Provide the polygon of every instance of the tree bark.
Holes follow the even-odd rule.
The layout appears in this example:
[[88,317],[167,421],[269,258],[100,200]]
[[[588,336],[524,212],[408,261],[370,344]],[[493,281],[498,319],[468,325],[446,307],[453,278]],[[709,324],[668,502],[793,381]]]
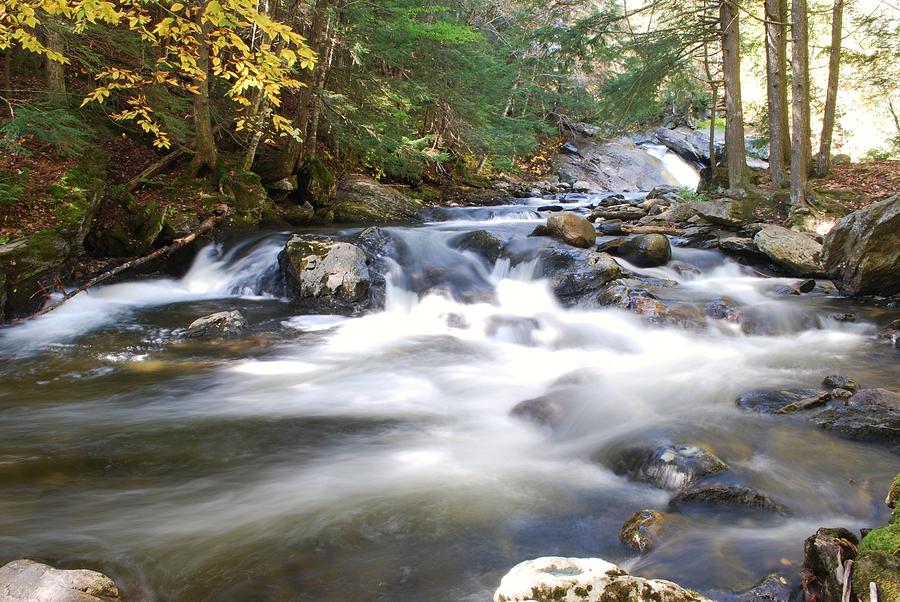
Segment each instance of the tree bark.
[[11,45],[4,53],[3,70],[3,96],[10,97],[12,88],[11,83],[12,57],[13,49]]
[[769,149],[769,169],[772,182],[779,187],[787,187],[790,182],[787,171],[790,154],[790,130],[788,122],[787,81],[787,48],[786,23],[787,19],[786,0],[765,0],[767,85]]
[[191,176],[195,178],[207,170],[214,171],[218,160],[218,155],[214,137],[211,114],[209,88],[209,76],[210,50],[208,40],[209,24],[203,20],[202,16],[206,8],[206,2],[202,2],[196,18],[200,29],[199,37],[197,65],[202,74],[194,83],[197,88],[197,92],[193,97],[193,109],[195,129],[195,151],[190,168]]
[[317,76],[313,98],[315,104],[307,126],[306,134],[302,156],[305,159],[314,158],[317,153],[318,129],[320,119],[323,106],[323,99],[325,87],[332,62],[332,58],[336,41],[333,37],[328,45],[324,58],[321,56],[322,64]]
[[791,165],[791,208],[793,212],[808,209],[808,180],[810,139],[808,49],[808,35],[807,4],[806,0],[792,0],[791,16],[792,36],[791,53],[792,75],[792,142]]
[[718,85],[712,84],[712,100],[710,109],[709,143],[708,148],[710,159],[710,174],[709,178],[710,190],[714,187],[716,181],[718,169],[716,154],[715,132],[718,98]]
[[843,7],[843,0],[834,0],[828,80],[819,153],[816,172],[819,177],[824,177],[829,172],[831,161],[831,148],[835,117],[839,79]]
[[[51,105],[57,107],[63,107],[67,105],[66,94],[66,88],[64,64],[45,58],[45,62],[48,92],[48,99]],[[46,29],[46,42],[47,48],[62,55],[65,55],[65,42],[63,36],[52,25]]]
[[746,165],[740,77],[740,36],[738,11],[732,0],[724,0],[720,6],[720,16],[722,32],[723,62],[723,69],[725,85],[725,108],[726,126],[725,143],[726,161],[729,189],[733,193],[739,194],[746,190]]

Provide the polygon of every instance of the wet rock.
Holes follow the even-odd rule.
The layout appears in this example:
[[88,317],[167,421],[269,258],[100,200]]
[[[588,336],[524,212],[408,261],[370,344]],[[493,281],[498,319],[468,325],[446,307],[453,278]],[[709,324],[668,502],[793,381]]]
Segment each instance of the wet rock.
[[510,340],[522,345],[529,345],[534,343],[534,333],[542,328],[539,321],[533,318],[511,315],[493,315],[486,320],[485,327],[485,334],[490,337],[500,337],[506,340]]
[[826,237],[823,252],[825,267],[843,294],[851,295],[869,294],[874,295],[892,295],[900,292],[900,203],[900,194],[870,205],[844,217],[836,223]]
[[682,490],[703,477],[720,473],[727,469],[727,465],[711,452],[697,446],[679,444],[629,448],[623,451],[613,461],[611,466],[616,474],[628,476],[636,481],[647,482],[662,488],[672,490]]
[[828,392],[832,399],[841,400],[848,400],[854,395],[854,391],[847,389],[839,388],[835,388]]
[[705,221],[712,224],[734,228],[741,226],[747,219],[746,212],[742,203],[734,199],[726,198],[722,198],[707,201],[701,200],[696,200],[691,203],[697,214]]
[[684,276],[688,275],[695,276],[700,276],[702,273],[700,269],[693,265],[682,261],[668,261],[668,266],[676,271],[679,275]]
[[708,317],[721,320],[736,321],[740,313],[736,306],[733,303],[720,298],[721,299],[715,299],[707,303],[704,308],[704,314]]
[[686,222],[697,214],[696,210],[691,203],[683,201],[675,201],[667,208],[658,214],[642,218],[638,221],[642,224],[663,223],[678,224]]
[[878,444],[896,453],[900,453],[900,395],[885,389],[863,389],[854,394],[844,405],[839,405],[817,414],[813,419],[820,427],[845,439]]
[[631,237],[616,248],[613,252],[638,267],[654,267],[664,265],[671,259],[671,248],[668,238],[661,234],[642,234]]
[[248,324],[245,318],[238,310],[218,312],[196,319],[189,325],[185,337],[190,338],[233,338],[239,336],[246,328]]
[[530,422],[536,425],[554,427],[560,423],[570,410],[570,405],[560,400],[558,396],[546,395],[520,402],[511,409],[510,416]]
[[679,508],[687,506],[708,506],[728,508],[737,508],[778,512],[783,514],[787,512],[787,508],[771,499],[768,495],[746,486],[736,485],[715,485],[711,486],[696,486],[679,493],[670,500],[670,508]]
[[821,257],[822,246],[810,236],[803,233],[795,232],[779,226],[771,225],[765,225],[756,234],[753,240],[757,247],[788,274],[796,276],[818,276],[823,270]]
[[842,375],[829,375],[824,378],[822,384],[828,389],[844,389],[852,391],[857,391],[860,387],[857,381]]
[[559,205],[547,205],[543,206],[537,207],[537,211],[542,212],[560,212],[565,211],[563,207]]
[[762,254],[753,242],[752,238],[733,236],[735,237],[723,237],[719,239],[719,248],[723,251],[733,255],[748,257],[756,257]]
[[897,474],[894,478],[888,492],[885,503],[889,508],[895,508],[898,501],[900,501],[900,474]]
[[578,182],[587,183],[592,191],[625,191],[648,190],[660,185],[672,185],[677,187],[677,181],[665,168],[662,161],[646,152],[632,141],[624,137],[613,140],[604,141],[575,134],[569,142],[577,151],[576,153],[561,153],[554,160],[554,167],[562,181],[573,183]]
[[806,400],[820,398],[821,391],[814,389],[756,389],[746,391],[740,394],[734,403],[743,409],[765,414],[776,413],[793,404],[801,404]]
[[[754,587],[733,597],[734,602],[791,602],[794,598],[794,588],[789,580],[782,575],[776,574],[771,574],[764,579]],[[728,599],[724,595],[722,599]]]
[[333,209],[335,223],[383,223],[415,221],[419,219],[419,212],[422,207],[421,202],[401,193],[395,188],[382,184],[367,176],[357,174],[345,176],[338,182]]
[[283,217],[286,222],[293,226],[299,226],[308,225],[314,222],[315,218],[315,208],[309,203],[305,201],[301,204],[296,204],[286,207],[283,212]]
[[650,509],[635,512],[623,525],[619,534],[620,541],[627,547],[643,554],[649,551],[656,546],[663,532],[667,518],[663,513]]
[[594,245],[596,238],[596,232],[590,222],[583,217],[569,212],[565,212],[560,214],[549,217],[546,224],[550,235],[559,240],[573,246],[583,248],[589,248]]
[[853,323],[857,321],[857,315],[854,313],[835,313],[830,315],[835,321],[849,323]]
[[880,331],[878,337],[882,340],[890,344],[896,348],[900,349],[900,319],[893,321],[885,328]]
[[629,280],[614,280],[604,287],[596,299],[599,304],[616,306],[641,316],[652,322],[657,323],[664,321],[668,315],[668,309],[664,304],[647,290],[633,287]]
[[640,600],[667,602],[709,602],[707,599],[670,581],[632,577],[619,567],[600,558],[578,558],[544,557],[519,563],[504,576],[493,598],[494,602],[588,602]]
[[614,221],[606,222],[602,222],[598,224],[598,228],[601,234],[606,235],[619,236],[624,234],[623,224],[619,219]]
[[780,295],[799,295],[801,294],[800,290],[793,286],[780,284],[774,286],[770,291],[774,293]]
[[682,237],[687,240],[687,246],[700,249],[715,248],[718,246],[718,239],[712,227],[699,225],[701,226],[691,226],[684,229]]
[[284,249],[279,256],[279,261],[290,291],[298,298],[324,300],[330,303],[345,304],[355,304],[365,300],[369,291],[370,279],[366,256],[361,249],[353,244],[305,235],[294,235],[287,242]]
[[0,598],[5,602],[112,602],[121,600],[119,592],[114,582],[108,577],[98,572],[83,569],[75,570],[61,570],[30,560],[23,559],[10,562],[0,568]]
[[815,534],[806,539],[804,546],[804,567],[811,579],[804,579],[806,594],[813,599],[835,601],[841,600],[844,565],[846,561],[854,559],[857,554],[858,539],[853,533],[843,528],[819,528]]
[[607,283],[623,276],[624,271],[611,255],[604,253],[554,248],[542,249],[539,255],[539,265],[536,276],[543,278],[548,278],[555,295],[562,302],[572,304],[593,296],[600,292]]
[[801,282],[796,286],[797,290],[801,293],[807,293],[811,292],[815,289],[816,285],[816,281],[813,279],[808,279]]
[[494,264],[501,255],[504,248],[504,243],[499,237],[485,230],[476,230],[453,237],[449,242],[450,246],[459,250],[470,251],[475,253],[487,260],[490,264]]
[[615,219],[625,221],[637,220],[645,216],[646,212],[640,209],[629,208],[627,209],[606,209],[596,210],[590,213],[588,217],[589,221],[594,222],[599,219],[606,220],[611,220]]

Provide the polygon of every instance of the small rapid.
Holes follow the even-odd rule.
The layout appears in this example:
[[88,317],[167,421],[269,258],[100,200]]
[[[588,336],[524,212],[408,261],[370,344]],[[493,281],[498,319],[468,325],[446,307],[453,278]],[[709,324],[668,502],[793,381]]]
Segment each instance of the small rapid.
[[[549,555],[599,556],[621,564],[636,574],[667,578],[697,589],[742,589],[775,570],[799,570],[803,539],[824,523],[860,528],[884,518],[882,489],[896,470],[896,457],[877,448],[836,439],[805,421],[743,413],[733,401],[746,388],[810,387],[832,372],[851,374],[870,386],[891,385],[893,356],[875,343],[867,308],[853,308],[862,318],[852,325],[828,318],[849,303],[825,293],[802,297],[779,294],[774,287],[799,281],[767,277],[712,251],[676,248],[671,264],[654,269],[624,265],[661,300],[690,319],[656,325],[620,308],[563,306],[539,268],[548,239],[527,236],[547,213],[538,206],[567,203],[575,209],[597,200],[573,196],[498,207],[450,209],[421,227],[390,227],[383,310],[355,316],[304,313],[278,295],[277,255],[286,237],[282,233],[246,241],[229,249],[207,246],[182,278],[118,283],[76,297],[48,316],[0,331],[0,350],[9,356],[0,369],[0,546],[13,554],[67,560],[89,559],[115,576],[134,599],[281,599],[486,600],[508,568],[526,558]],[[701,510],[672,515],[671,534],[659,548],[640,558],[619,545],[618,528],[631,513],[643,508],[665,508],[668,493],[615,474],[608,462],[623,446],[674,441],[711,447],[729,465],[724,481],[757,487],[791,509],[789,515],[736,515]],[[179,339],[179,328],[205,312],[239,307],[256,327],[243,341],[200,344]],[[535,425],[509,414],[518,403],[546,395],[566,400],[567,412],[557,425]],[[722,297],[766,326],[750,333],[705,315],[705,305]],[[514,251],[493,261],[458,246],[459,235],[485,229]]]

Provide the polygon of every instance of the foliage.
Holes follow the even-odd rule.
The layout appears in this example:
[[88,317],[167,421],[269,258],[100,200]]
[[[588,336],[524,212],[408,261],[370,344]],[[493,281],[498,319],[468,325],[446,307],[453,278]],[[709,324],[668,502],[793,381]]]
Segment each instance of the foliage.
[[709,200],[706,194],[702,192],[699,192],[689,187],[685,186],[680,188],[678,194],[681,199],[688,201],[707,201]]
[[90,129],[73,110],[59,108],[52,108],[39,104],[20,107],[14,115],[0,126],[0,149],[17,154],[29,153],[23,145],[24,139],[31,137],[41,142],[52,145],[61,157],[75,157],[84,153],[90,144],[89,140],[92,133]]
[[3,207],[19,203],[21,200],[23,189],[15,175],[7,172],[0,172],[0,207]]

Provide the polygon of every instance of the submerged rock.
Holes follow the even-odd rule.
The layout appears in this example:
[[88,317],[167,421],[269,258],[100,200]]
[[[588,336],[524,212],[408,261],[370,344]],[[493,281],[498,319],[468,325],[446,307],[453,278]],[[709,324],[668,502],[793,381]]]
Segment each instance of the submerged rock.
[[61,570],[27,559],[11,561],[0,568],[0,600],[7,602],[114,602],[122,599],[113,580],[101,573],[85,569],[71,570]]
[[775,225],[765,225],[756,234],[753,240],[758,248],[790,275],[802,277],[819,275],[823,270],[821,255],[823,246],[810,236]]
[[578,558],[544,557],[519,563],[504,576],[493,598],[494,602],[589,602],[642,600],[664,602],[708,602],[707,598],[669,581],[643,578],[631,576],[616,565],[599,558]]
[[627,547],[642,553],[646,553],[656,546],[663,532],[667,516],[657,510],[647,509],[636,512],[623,524],[619,534],[620,541]]
[[742,392],[734,402],[743,409],[763,413],[779,413],[785,408],[794,405],[802,405],[805,400],[816,399],[821,395],[821,391],[814,389],[785,389],[779,390],[756,389]]
[[825,267],[843,294],[854,295],[864,294],[889,295],[900,293],[900,208],[900,196],[896,195],[890,198],[870,205],[840,219],[826,236],[823,251]]
[[513,407],[510,412],[511,416],[542,426],[548,426],[553,427],[560,423],[569,411],[570,405],[559,399],[558,397],[550,395],[546,395],[520,402]]
[[279,256],[279,261],[290,291],[299,298],[320,299],[340,304],[356,304],[365,300],[369,291],[370,279],[366,256],[361,249],[353,244],[303,235],[294,235],[287,242],[284,249]]
[[855,559],[857,553],[858,539],[853,533],[843,528],[819,528],[815,534],[806,539],[804,546],[804,567],[812,579],[805,579],[804,590],[811,599],[841,601],[844,566],[846,561]]
[[711,486],[697,486],[679,493],[670,500],[670,508],[677,508],[694,505],[751,509],[787,513],[787,508],[771,499],[768,495],[746,486],[736,485],[715,485]]
[[589,248],[594,245],[596,238],[596,232],[590,222],[584,217],[569,212],[565,212],[548,217],[547,222],[547,229],[550,235],[557,239],[570,245],[582,248]]
[[[791,602],[794,598],[795,588],[785,576],[777,574],[771,574],[764,579],[752,588],[733,597],[734,602]],[[724,595],[723,598],[728,599]]]
[[823,379],[823,385],[828,389],[844,389],[852,391],[857,391],[860,387],[858,382],[850,378],[840,375],[829,375]]
[[900,394],[884,389],[861,389],[851,397],[845,405],[841,404],[817,414],[813,419],[820,427],[846,439],[878,444],[900,454]]
[[681,490],[703,477],[726,471],[727,465],[711,452],[695,445],[662,445],[654,446],[629,448],[620,453],[611,465],[616,474],[626,475],[635,480],[650,483],[662,488],[672,490]]
[[185,337],[190,338],[232,338],[240,335],[246,328],[248,324],[245,318],[238,310],[218,312],[196,319],[189,325]]
[[449,242],[450,246],[459,250],[474,252],[492,264],[496,262],[503,252],[504,244],[502,240],[494,234],[485,230],[477,230],[468,232],[452,237]]
[[661,234],[641,234],[633,237],[616,246],[613,252],[638,267],[654,267],[664,265],[671,259],[671,248],[668,238]]

